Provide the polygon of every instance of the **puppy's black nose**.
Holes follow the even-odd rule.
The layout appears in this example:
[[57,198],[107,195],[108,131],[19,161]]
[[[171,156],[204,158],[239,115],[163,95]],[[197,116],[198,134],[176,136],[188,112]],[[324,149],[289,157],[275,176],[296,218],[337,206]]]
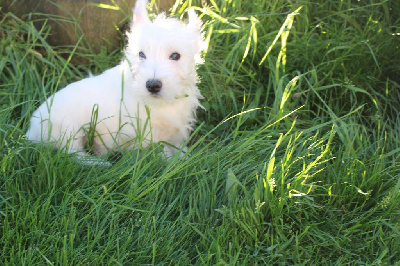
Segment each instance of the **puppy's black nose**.
[[150,93],[151,92],[153,94],[159,93],[162,87],[162,82],[160,80],[156,79],[151,79],[146,82],[146,87]]

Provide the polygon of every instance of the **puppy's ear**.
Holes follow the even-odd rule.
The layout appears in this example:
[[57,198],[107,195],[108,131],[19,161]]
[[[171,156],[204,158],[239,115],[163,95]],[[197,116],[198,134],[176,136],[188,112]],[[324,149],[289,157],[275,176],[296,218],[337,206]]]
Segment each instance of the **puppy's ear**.
[[[197,15],[193,8],[188,9],[188,15],[189,19],[187,25],[188,29],[192,32],[193,36],[193,45],[197,50],[199,52],[203,51],[206,46],[204,41],[204,37],[202,31],[202,22]],[[201,63],[202,61],[200,57],[196,60],[197,63]]]
[[150,23],[150,19],[148,18],[147,9],[146,11],[147,0],[137,0],[136,3],[135,7],[133,10],[133,25],[142,24]]
[[202,23],[200,19],[198,17],[193,8],[190,8],[188,11],[188,15],[189,19],[188,23],[188,27],[194,30],[201,32]]

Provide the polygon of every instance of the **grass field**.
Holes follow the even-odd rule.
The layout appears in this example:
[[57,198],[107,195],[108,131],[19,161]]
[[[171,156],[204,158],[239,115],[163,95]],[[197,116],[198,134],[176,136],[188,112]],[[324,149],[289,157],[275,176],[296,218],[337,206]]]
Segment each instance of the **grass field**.
[[[25,141],[24,137],[31,114],[45,98],[67,84],[85,77],[88,70],[98,73],[118,63],[120,51],[97,55],[82,43],[74,47],[52,47],[46,42],[51,30],[47,25],[35,28],[33,20],[45,18],[27,16],[20,19],[11,14],[1,14],[0,43],[0,265],[136,265],[140,264],[201,265],[225,264],[252,265],[275,264],[328,265],[398,265],[400,260],[400,6],[394,1],[308,0],[298,1],[276,0],[272,1],[210,0],[208,8],[201,6],[201,1],[189,1],[201,15],[208,44],[203,65],[199,69],[204,110],[198,110],[198,122],[189,144],[190,158],[163,160],[155,149],[138,149],[118,155],[110,168],[89,167],[77,164],[72,157]],[[69,61],[77,57],[85,58],[89,64],[74,65]],[[172,13],[180,15],[189,3],[176,5]]]

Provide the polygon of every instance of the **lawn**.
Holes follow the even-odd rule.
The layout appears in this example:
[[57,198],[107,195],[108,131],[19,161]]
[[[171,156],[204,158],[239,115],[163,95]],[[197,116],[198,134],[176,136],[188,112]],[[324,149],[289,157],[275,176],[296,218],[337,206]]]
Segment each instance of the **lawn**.
[[[205,63],[199,69],[204,110],[198,110],[198,121],[189,142],[190,157],[165,160],[159,154],[159,144],[152,149],[134,149],[111,158],[112,167],[93,167],[77,164],[73,157],[43,146],[26,142],[24,137],[31,114],[45,98],[69,83],[84,78],[88,72],[99,73],[116,64],[121,57],[120,49],[96,54],[82,41],[72,47],[52,47],[46,42],[51,30],[48,24],[38,27],[34,20],[53,19],[71,19],[43,15],[18,17],[0,12],[0,265],[136,265],[140,264],[201,265],[227,264],[250,265],[276,264],[325,265],[396,265],[400,262],[400,6],[394,1],[377,0],[359,1],[210,0],[207,7],[198,0],[175,5],[172,14],[180,15],[189,4],[195,7],[203,22],[207,47],[204,53]],[[84,59],[82,64],[76,64],[76,58]]]

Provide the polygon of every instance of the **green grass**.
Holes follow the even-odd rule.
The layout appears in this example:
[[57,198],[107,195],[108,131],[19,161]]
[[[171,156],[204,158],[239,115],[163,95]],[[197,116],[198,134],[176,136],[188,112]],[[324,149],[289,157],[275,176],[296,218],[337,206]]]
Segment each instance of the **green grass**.
[[[31,113],[45,98],[70,82],[83,78],[89,70],[98,73],[118,62],[118,50],[110,55],[95,55],[81,43],[75,47],[51,47],[46,40],[51,31],[47,24],[39,27],[33,22],[42,18],[28,16],[20,19],[11,14],[1,14],[0,43],[0,264],[12,265],[143,264],[236,264],[240,265],[273,264],[394,265],[400,263],[400,115],[400,56],[399,35],[400,31],[399,6],[392,1],[278,1],[211,0],[208,7],[202,7],[199,1],[191,1],[201,15],[208,44],[204,64],[198,71],[203,80],[199,86],[205,98],[202,102],[206,110],[199,110],[197,126],[190,140],[190,157],[184,160],[176,157],[167,162],[158,156],[157,149],[126,152],[116,159],[110,168],[89,167],[76,164],[73,158],[39,145],[28,143],[23,139]],[[69,62],[78,56],[88,59],[89,64],[74,66]],[[180,14],[190,3],[175,6],[173,13]]]

